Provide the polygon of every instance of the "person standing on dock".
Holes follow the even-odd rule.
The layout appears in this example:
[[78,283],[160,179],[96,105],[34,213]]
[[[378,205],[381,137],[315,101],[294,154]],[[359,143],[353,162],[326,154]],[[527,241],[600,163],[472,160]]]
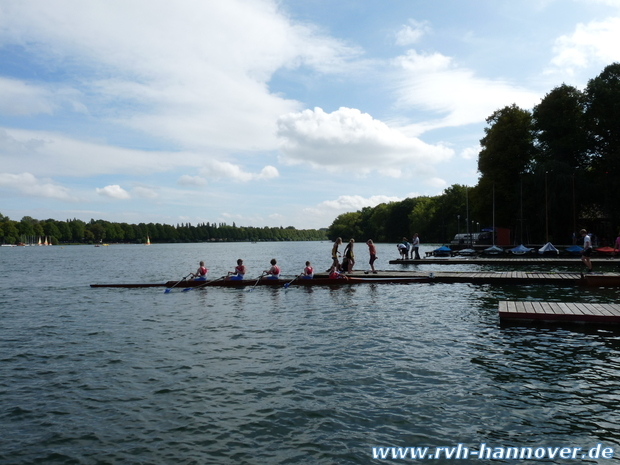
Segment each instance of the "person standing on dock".
[[412,240],[411,259],[414,259],[414,252],[415,254],[415,259],[418,260],[420,259],[419,250],[420,241],[418,233],[415,233]]
[[376,274],[377,272],[374,267],[374,262],[375,262],[377,258],[376,253],[376,247],[373,242],[372,239],[370,239],[366,242],[369,248],[370,259],[369,262],[370,267],[373,274]]
[[588,269],[587,273],[592,273],[592,265],[590,257],[592,253],[592,242],[590,236],[585,229],[581,229],[580,233],[584,240],[582,253],[581,259],[584,264]]
[[[338,270],[340,270],[340,264],[338,258],[339,255],[341,255],[339,251],[338,252],[338,247],[342,244],[342,240],[339,236],[334,242],[334,244],[332,248],[332,267],[334,267]],[[328,273],[331,270],[327,270]]]
[[406,237],[403,237],[402,241],[397,246],[398,249],[401,255],[401,259],[406,260],[408,257],[409,253],[410,245]]
[[344,258],[343,263],[346,259],[347,266],[343,269],[344,272],[351,273],[353,269],[354,263],[355,265],[354,254],[353,249],[355,241],[354,239],[350,239],[349,243],[347,245],[344,250]]

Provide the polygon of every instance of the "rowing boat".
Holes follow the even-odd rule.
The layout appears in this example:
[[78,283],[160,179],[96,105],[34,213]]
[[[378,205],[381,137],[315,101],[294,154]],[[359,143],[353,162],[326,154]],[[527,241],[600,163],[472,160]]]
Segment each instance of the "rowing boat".
[[137,288],[160,287],[172,288],[211,287],[228,287],[263,286],[281,287],[288,283],[292,286],[333,286],[367,284],[397,284],[420,283],[430,282],[430,278],[425,277],[351,277],[334,279],[317,277],[312,279],[297,279],[293,281],[282,279],[234,280],[225,280],[217,279],[205,281],[193,281],[189,280],[173,281],[169,281],[165,283],[127,284],[91,284],[90,286],[94,288],[108,287],[121,288]]

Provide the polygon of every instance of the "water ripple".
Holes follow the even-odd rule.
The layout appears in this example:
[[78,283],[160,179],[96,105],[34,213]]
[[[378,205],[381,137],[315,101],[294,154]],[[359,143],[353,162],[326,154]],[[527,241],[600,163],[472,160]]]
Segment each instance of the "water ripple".
[[[354,464],[371,463],[371,446],[434,446],[462,444],[525,445],[572,444],[588,448],[600,442],[613,447],[620,446],[616,405],[620,395],[620,337],[616,331],[565,326],[523,326],[499,325],[496,302],[503,299],[609,299],[618,295],[587,291],[585,297],[571,289],[558,289],[549,297],[540,288],[457,285],[373,286],[333,289],[256,289],[252,292],[229,289],[209,289],[202,292],[164,294],[157,289],[91,290],[79,275],[93,262],[94,249],[51,250],[48,265],[75,271],[73,285],[56,276],[49,284],[20,289],[24,276],[12,277],[18,298],[5,289],[0,291],[0,428],[0,463],[7,464],[146,464],[263,463]],[[122,249],[123,260],[133,253],[136,263],[155,261],[162,254],[173,264],[184,246],[156,249]],[[100,273],[134,278],[128,270],[117,270],[118,261],[108,257]],[[267,257],[278,256],[276,249],[265,252]]]

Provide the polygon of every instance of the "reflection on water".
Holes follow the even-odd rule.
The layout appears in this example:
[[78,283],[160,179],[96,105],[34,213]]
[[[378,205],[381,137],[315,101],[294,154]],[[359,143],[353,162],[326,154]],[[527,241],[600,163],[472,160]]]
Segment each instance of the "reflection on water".
[[[212,276],[221,276],[234,267],[237,258],[244,258],[251,278],[259,275],[273,256],[292,279],[309,259],[318,270],[330,264],[330,243],[221,244],[43,248],[0,250],[0,392],[2,396],[0,455],[1,463],[370,463],[372,446],[497,445],[533,446],[567,444],[589,448],[600,442],[618,449],[620,437],[616,426],[620,419],[615,407],[620,393],[620,338],[616,330],[564,325],[500,325],[497,316],[497,301],[526,299],[595,302],[617,302],[617,290],[558,288],[547,286],[477,286],[466,284],[373,285],[345,287],[227,289],[207,288],[200,291],[163,293],[163,289],[90,289],[91,282],[161,282],[193,272],[199,260],[205,260]],[[379,244],[380,269],[386,269],[394,245]],[[367,251],[360,246],[355,252],[362,270]]]

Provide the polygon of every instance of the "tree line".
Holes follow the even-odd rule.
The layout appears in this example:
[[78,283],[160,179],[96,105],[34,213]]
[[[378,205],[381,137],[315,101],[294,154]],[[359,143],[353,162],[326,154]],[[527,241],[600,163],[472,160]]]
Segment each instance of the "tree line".
[[78,219],[70,219],[59,221],[53,219],[37,220],[25,215],[19,222],[0,214],[0,242],[7,244],[16,244],[20,242],[38,241],[38,238],[46,238],[54,245],[61,243],[97,243],[106,242],[145,243],[147,238],[152,242],[168,243],[183,242],[228,241],[310,241],[326,239],[325,230],[299,230],[292,227],[237,227],[234,222],[232,226],[222,223],[202,223],[194,226],[189,223],[173,225],[156,223],[138,224],[118,223],[92,219],[88,223]]
[[538,244],[550,241],[559,244],[572,244],[581,227],[595,233],[601,241],[612,241],[620,229],[620,82],[620,63],[613,63],[607,67],[582,90],[565,84],[555,87],[531,110],[521,108],[514,104],[499,109],[487,118],[478,159],[479,182],[474,186],[452,185],[440,195],[411,198],[343,214],[337,217],[328,229],[328,237],[333,240],[337,237],[370,238],[379,242],[396,241],[417,231],[426,242],[447,242],[459,232],[473,232],[494,226],[511,229],[513,243]]

